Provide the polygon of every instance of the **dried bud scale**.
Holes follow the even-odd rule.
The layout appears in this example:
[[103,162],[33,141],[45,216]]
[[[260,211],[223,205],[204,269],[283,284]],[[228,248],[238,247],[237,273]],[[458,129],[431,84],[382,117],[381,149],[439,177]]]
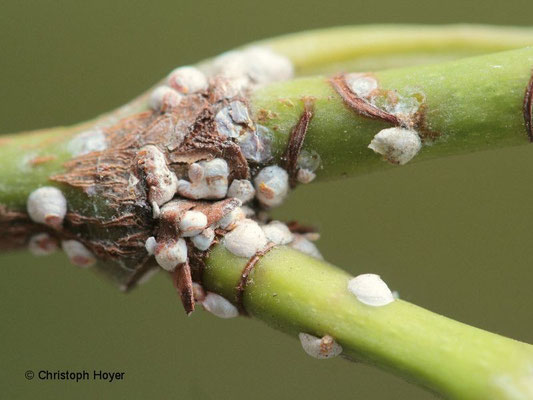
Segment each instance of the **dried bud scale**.
[[319,359],[323,359],[332,358],[342,353],[342,348],[331,336],[327,335],[321,338],[305,333],[299,333],[299,337],[302,347],[307,354],[315,358]]
[[27,211],[33,222],[44,224],[57,229],[61,227],[67,210],[67,202],[62,192],[57,188],[49,186],[45,186],[33,191],[29,196],[27,202]]
[[364,304],[371,306],[383,306],[394,301],[394,296],[384,281],[381,279],[379,275],[373,274],[362,274],[348,281],[348,290],[356,296],[358,300]]
[[65,240],[61,242],[61,244],[63,250],[66,254],[72,264],[84,268],[92,266],[96,263],[96,259],[94,255],[81,243],[75,240]]
[[31,237],[28,243],[28,249],[33,255],[40,256],[48,255],[54,253],[58,248],[58,243],[56,239],[52,237],[47,233],[40,233],[32,236]]

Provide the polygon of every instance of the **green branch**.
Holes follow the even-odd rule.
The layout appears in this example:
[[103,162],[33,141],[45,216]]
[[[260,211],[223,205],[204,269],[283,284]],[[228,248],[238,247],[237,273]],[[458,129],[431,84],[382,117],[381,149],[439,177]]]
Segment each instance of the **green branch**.
[[[343,354],[354,360],[372,364],[401,376],[447,398],[462,399],[527,399],[533,397],[533,346],[496,335],[443,317],[401,300],[397,300],[383,307],[373,307],[362,304],[347,288],[349,274],[331,265],[288,248],[281,247],[270,251],[258,262],[248,279],[244,299],[245,308],[251,315],[264,321],[274,328],[295,336],[300,332],[309,333],[319,337],[330,334],[343,348]],[[223,246],[217,246],[211,253],[204,275],[204,283],[208,290],[216,291],[228,299],[234,300],[241,272],[248,260],[231,255]]]
[[[529,48],[458,60],[463,56],[517,48],[533,43],[533,29],[474,27],[375,27],[343,28],[299,34],[259,43],[287,56],[294,64],[298,76],[324,71],[329,76],[307,77],[265,86],[255,91],[248,99],[254,125],[262,126],[261,139],[269,139],[275,163],[287,166],[287,146],[298,149],[303,140],[303,151],[320,156],[321,168],[316,171],[317,180],[373,171],[387,166],[382,157],[368,147],[379,131],[395,126],[421,137],[423,148],[413,161],[467,152],[529,143],[523,113],[524,94],[531,77],[533,50]],[[320,337],[329,335],[342,346],[345,357],[374,364],[449,398],[472,399],[524,399],[533,397],[533,350],[531,346],[477,329],[431,313],[401,300],[379,307],[364,306],[347,288],[349,275],[334,267],[285,247],[275,247],[257,261],[244,287],[243,306],[248,313],[289,334],[307,333]],[[13,215],[24,219],[28,195],[40,186],[57,185],[67,200],[68,210],[79,218],[68,237],[108,241],[100,246],[113,246],[117,233],[128,239],[138,234],[132,221],[126,233],[100,223],[115,222],[123,216],[119,210],[108,207],[107,199],[72,186],[51,181],[51,177],[66,171],[65,163],[76,157],[76,133],[93,128],[112,129],[117,121],[147,109],[147,93],[127,105],[95,120],[72,127],[0,137],[0,226],[11,228]],[[210,252],[202,280],[205,288],[218,293],[238,305],[236,288],[242,280],[242,271],[249,260],[234,256],[221,245],[216,245]],[[349,76],[341,75],[332,79],[332,72],[344,72],[346,68],[373,70],[373,74],[365,75],[375,87],[365,95],[346,92]],[[127,269],[102,262],[100,268],[119,281]],[[156,225],[143,204],[144,232],[156,232]],[[85,223],[95,225],[85,231],[79,229]],[[36,227],[25,220],[30,234]],[[148,258],[143,246],[143,261]],[[25,224],[16,233],[24,233]]]

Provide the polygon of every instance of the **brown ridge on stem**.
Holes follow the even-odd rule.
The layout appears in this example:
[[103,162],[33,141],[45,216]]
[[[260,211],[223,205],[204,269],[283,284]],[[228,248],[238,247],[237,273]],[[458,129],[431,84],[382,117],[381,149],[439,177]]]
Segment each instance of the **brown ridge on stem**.
[[257,263],[260,259],[262,257],[270,251],[276,245],[273,243],[268,243],[266,247],[258,252],[253,256],[249,260],[241,273],[239,283],[236,288],[236,300],[237,306],[241,315],[247,316],[248,314],[244,307],[243,301],[244,291],[250,274]]
[[32,167],[40,165],[56,159],[58,157],[54,155],[48,155],[46,156],[39,156],[34,158],[29,161],[29,163]]
[[288,171],[289,176],[289,181],[292,187],[296,186],[298,169],[297,163],[307,132],[310,122],[313,117],[314,99],[307,97],[303,99],[304,103],[304,110],[298,122],[291,132],[285,152],[281,159],[285,162],[284,168]]
[[348,86],[344,74],[339,74],[329,80],[330,83],[335,90],[341,97],[349,108],[362,116],[372,119],[388,122],[394,125],[398,126],[402,125],[402,121],[395,115],[381,110],[355,94]]
[[523,110],[525,125],[528,137],[530,142],[533,142],[533,74],[532,74],[525,91]]

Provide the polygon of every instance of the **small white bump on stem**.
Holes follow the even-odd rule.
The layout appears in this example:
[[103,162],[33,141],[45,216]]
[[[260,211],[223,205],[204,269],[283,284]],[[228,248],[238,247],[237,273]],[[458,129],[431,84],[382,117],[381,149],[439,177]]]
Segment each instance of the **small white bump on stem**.
[[204,230],[207,225],[208,220],[206,215],[199,211],[192,211],[185,212],[178,225],[181,236],[188,237],[195,236],[199,234]]
[[256,196],[263,206],[271,207],[280,205],[283,201],[288,193],[289,187],[289,181],[287,172],[279,166],[274,165],[262,169],[257,175],[254,180],[256,191]]
[[204,309],[218,317],[226,319],[231,318],[237,317],[239,314],[238,310],[233,304],[223,297],[215,293],[209,292],[207,294],[201,303]]
[[61,242],[61,244],[63,250],[66,254],[72,264],[84,268],[90,267],[96,263],[96,259],[92,252],[85,247],[81,242],[74,240],[65,240]]
[[255,195],[255,189],[251,181],[243,179],[244,180],[234,179],[228,189],[227,196],[239,199],[243,204],[253,199]]
[[391,291],[385,282],[381,279],[379,275],[367,273],[369,274],[362,274],[348,281],[348,290],[357,297],[357,299],[362,303],[371,306],[383,306],[392,302],[395,300]]
[[184,66],[174,69],[169,75],[167,79],[167,83],[170,87],[183,94],[189,94],[206,91],[208,87],[208,81],[205,75],[198,69],[192,66]]
[[145,242],[145,248],[148,254],[150,255],[154,255],[157,244],[155,237],[151,236]]
[[27,211],[32,221],[39,223],[45,224],[56,229],[60,228],[62,224],[67,211],[67,202],[65,197],[59,189],[49,186],[45,186],[33,191],[29,196],[27,200]]
[[225,230],[229,231],[235,228],[236,224],[240,221],[246,218],[246,216],[244,212],[241,207],[237,207],[218,221],[217,226]]
[[377,80],[373,77],[367,74],[356,73],[346,74],[345,79],[346,83],[350,90],[359,97],[366,98],[371,95],[372,92],[378,88],[378,84]]
[[191,240],[193,244],[198,250],[203,251],[208,250],[211,245],[213,242],[215,235],[214,229],[212,228],[207,228],[197,235],[192,237]]
[[291,61],[286,57],[276,53],[267,47],[253,46],[243,50],[226,52],[215,58],[212,65],[213,72],[229,78],[248,78],[251,83],[259,85],[278,81],[291,79],[294,74],[294,68]]
[[293,234],[294,238],[292,242],[288,245],[292,248],[310,256],[318,259],[323,261],[323,257],[322,255],[314,243],[307,239],[304,235],[298,234]]
[[80,133],[74,136],[67,144],[67,148],[71,154],[75,157],[84,155],[92,152],[105,150],[107,147],[107,142],[106,137],[102,129],[98,128],[94,128]]
[[185,180],[179,180],[178,185],[178,193],[182,196],[191,199],[221,199],[227,197],[229,169],[227,163],[224,159],[217,158],[210,161],[202,161],[198,163],[191,164],[189,172],[189,176],[190,182]]
[[165,155],[154,145],[146,145],[137,154],[137,165],[144,172],[146,184],[149,188],[148,199],[154,208],[154,217],[158,217],[158,209],[153,205],[161,206],[172,199],[177,190],[178,184],[178,180],[174,172],[169,169],[167,164]]
[[56,239],[51,236],[47,233],[39,233],[32,236],[31,237],[28,243],[28,248],[31,253],[36,256],[42,256],[51,254],[55,252],[58,248],[58,243]]
[[182,99],[182,95],[175,90],[167,86],[159,86],[152,92],[148,101],[150,108],[156,111],[165,111],[172,108],[178,106]]
[[342,353],[342,348],[331,336],[327,335],[321,338],[305,333],[299,333],[299,337],[302,347],[307,354],[315,358],[320,359],[326,359],[335,357]]
[[279,221],[272,221],[267,224],[262,226],[263,231],[267,239],[271,242],[277,245],[284,245],[288,244],[293,241],[293,235],[287,226],[283,223]]
[[267,239],[261,227],[254,221],[250,219],[244,219],[239,221],[234,229],[226,234],[223,240],[223,245],[232,253],[240,257],[251,257],[267,245]]
[[313,172],[309,170],[304,168],[299,168],[297,174],[297,181],[301,183],[306,184],[311,182],[316,178],[316,174]]
[[168,271],[172,271],[180,264],[186,262],[187,258],[187,246],[185,240],[181,238],[167,241],[158,244],[155,250],[155,258],[158,264],[164,269]]
[[420,151],[422,144],[419,136],[417,132],[413,130],[397,127],[384,129],[375,135],[368,147],[385,158],[389,162],[393,164],[403,165],[410,161]]
[[198,283],[193,281],[192,285],[193,295],[195,301],[200,303],[205,300],[206,294],[206,293],[202,286]]

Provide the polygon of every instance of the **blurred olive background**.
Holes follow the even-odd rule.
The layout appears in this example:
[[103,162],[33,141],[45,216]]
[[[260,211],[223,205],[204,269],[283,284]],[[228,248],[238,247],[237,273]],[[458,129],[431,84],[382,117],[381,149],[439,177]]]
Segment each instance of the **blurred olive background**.
[[[170,281],[162,273],[133,293],[125,295],[92,273],[69,265],[62,254],[39,259],[23,254],[0,255],[2,277],[0,285],[0,397],[8,399],[104,398],[255,399],[433,399],[432,395],[380,371],[339,359],[319,361],[305,355],[297,341],[250,319],[221,320],[200,311],[186,319]],[[316,224],[323,233],[319,245],[327,259],[355,273],[377,272],[405,299],[458,320],[524,341],[533,342],[532,293],[533,184],[533,147],[527,146],[415,164],[350,180],[300,187],[274,215]],[[426,23],[468,22],[525,25],[531,21],[531,1],[410,1],[299,0],[239,1],[55,1],[5,0],[0,3],[0,133],[75,123],[116,107],[140,93],[177,65],[192,63],[250,41],[293,31],[338,25],[379,22]],[[124,382],[49,382],[25,380],[24,371],[29,370],[101,370],[126,372]]]

